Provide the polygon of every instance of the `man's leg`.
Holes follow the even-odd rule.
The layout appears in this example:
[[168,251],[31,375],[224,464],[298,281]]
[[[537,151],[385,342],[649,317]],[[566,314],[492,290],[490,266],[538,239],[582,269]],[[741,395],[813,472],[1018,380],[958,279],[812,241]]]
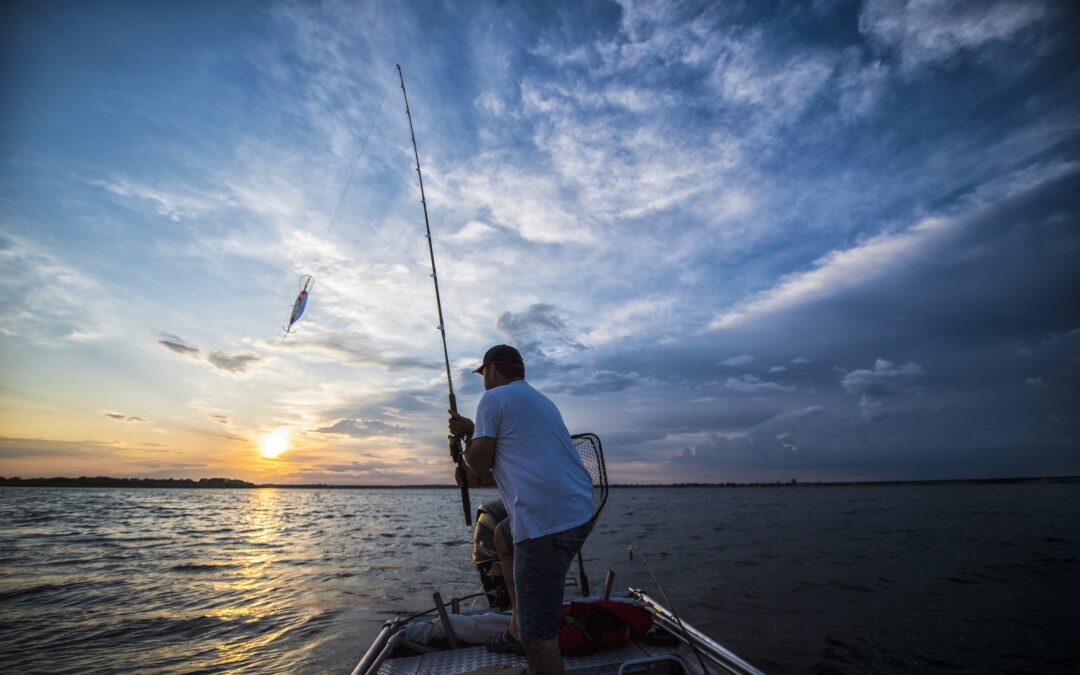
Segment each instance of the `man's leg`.
[[565,577],[573,557],[580,549],[592,526],[587,524],[562,532],[524,541],[516,547],[514,560],[517,593],[515,613],[529,664],[529,675],[564,675],[564,665],[558,642],[558,636],[565,589]]
[[513,542],[506,537],[505,531],[509,530],[508,519],[504,519],[496,528],[494,540],[508,593],[512,611],[512,617],[509,629],[512,635],[520,640],[520,632],[518,627],[517,616],[516,586],[514,580],[514,561]]
[[528,660],[528,671],[530,675],[564,675],[564,665],[562,655],[559,648],[557,636],[544,640],[523,642]]

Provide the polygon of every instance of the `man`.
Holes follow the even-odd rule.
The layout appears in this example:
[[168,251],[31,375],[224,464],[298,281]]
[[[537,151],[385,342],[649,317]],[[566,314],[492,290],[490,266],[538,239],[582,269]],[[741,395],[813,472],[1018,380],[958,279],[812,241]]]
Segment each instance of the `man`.
[[510,629],[502,638],[503,646],[519,641],[527,655],[530,675],[563,675],[563,662],[557,641],[567,570],[592,528],[592,483],[555,404],[524,381],[525,370],[522,356],[513,346],[498,345],[488,350],[481,366],[474,371],[483,375],[485,392],[478,405],[475,422],[452,412],[449,424],[451,433],[466,440],[465,462],[471,472],[481,479],[491,472],[509,515],[496,531],[496,542],[513,609]]

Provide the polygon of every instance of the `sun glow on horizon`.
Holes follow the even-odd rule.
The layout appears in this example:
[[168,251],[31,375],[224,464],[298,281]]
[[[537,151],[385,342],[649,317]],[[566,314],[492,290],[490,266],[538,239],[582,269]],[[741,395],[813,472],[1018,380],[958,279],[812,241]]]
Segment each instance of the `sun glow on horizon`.
[[274,459],[278,457],[291,447],[287,428],[280,428],[262,438],[261,444],[261,449],[260,453],[263,458]]

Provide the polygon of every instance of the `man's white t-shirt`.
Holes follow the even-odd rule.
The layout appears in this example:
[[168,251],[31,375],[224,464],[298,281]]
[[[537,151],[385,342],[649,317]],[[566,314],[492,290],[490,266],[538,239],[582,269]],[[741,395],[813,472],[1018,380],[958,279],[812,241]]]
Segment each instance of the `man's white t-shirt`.
[[485,392],[478,405],[473,438],[486,437],[497,439],[493,469],[494,479],[510,516],[514,543],[566,530],[584,524],[592,517],[592,481],[582,462],[558,409],[552,401],[521,379]]

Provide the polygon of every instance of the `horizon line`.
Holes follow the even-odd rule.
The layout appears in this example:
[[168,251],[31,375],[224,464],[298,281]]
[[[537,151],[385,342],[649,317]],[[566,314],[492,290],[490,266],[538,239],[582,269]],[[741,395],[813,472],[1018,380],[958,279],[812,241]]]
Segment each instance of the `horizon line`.
[[[108,476],[50,477],[23,478],[18,476],[0,476],[0,487],[165,487],[219,489],[254,489],[259,488],[282,489],[458,489],[456,484],[431,483],[413,484],[344,484],[322,483],[257,483],[224,477],[198,478],[112,477]],[[1080,475],[1045,476],[1018,476],[971,478],[800,481],[796,479],[746,482],[738,481],[650,483],[610,483],[608,488],[691,487],[803,487],[826,486],[873,486],[935,484],[995,484],[1044,482],[1061,483],[1080,482]]]

